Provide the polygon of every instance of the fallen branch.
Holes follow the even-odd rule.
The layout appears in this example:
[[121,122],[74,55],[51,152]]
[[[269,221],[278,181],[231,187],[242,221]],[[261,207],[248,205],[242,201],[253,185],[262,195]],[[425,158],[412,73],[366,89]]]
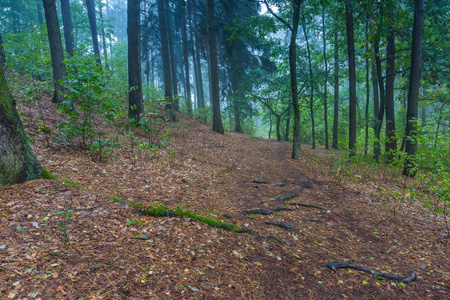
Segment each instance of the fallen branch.
[[241,212],[249,214],[257,214],[268,215],[273,214],[273,211],[268,209],[251,209],[247,210],[243,210],[239,212]]
[[279,239],[273,236],[264,234],[255,234],[255,236],[263,238],[267,238],[272,239],[282,244],[284,244],[288,246],[292,246],[293,245],[289,242],[286,242]]
[[326,264],[325,266],[338,274],[340,273],[336,270],[342,268],[349,268],[361,271],[372,274],[374,276],[380,276],[389,279],[405,283],[409,283],[417,279],[417,276],[415,272],[412,272],[410,276],[406,278],[397,275],[393,275],[381,272],[376,271],[368,268],[357,265],[339,261],[334,261]]
[[327,210],[323,208],[318,206],[309,204],[301,203],[289,203],[289,205],[293,205],[307,207],[318,208],[316,209]]
[[289,195],[282,196],[278,198],[280,201],[284,201],[289,200],[293,198],[298,196],[298,193],[293,193],[291,194],[287,194]]
[[244,181],[244,182],[251,183],[263,184],[267,184],[270,182],[263,180],[252,180],[248,181]]
[[279,211],[293,211],[296,209],[289,208],[283,205],[280,205],[273,209],[274,212]]
[[274,222],[266,221],[265,224],[272,225],[274,225],[282,228],[289,229],[299,230],[299,229],[293,226],[283,222]]

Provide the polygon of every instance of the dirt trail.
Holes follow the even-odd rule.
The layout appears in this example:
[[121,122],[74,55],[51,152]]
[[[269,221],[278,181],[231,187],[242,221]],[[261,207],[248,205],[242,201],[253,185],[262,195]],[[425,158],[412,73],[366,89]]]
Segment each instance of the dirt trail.
[[[386,299],[443,299],[450,291],[450,267],[448,246],[425,220],[421,225],[396,218],[375,198],[336,182],[317,170],[312,151],[302,150],[298,162],[290,159],[291,143],[266,140],[228,131],[224,136],[213,133],[208,125],[182,117],[174,129],[175,157],[142,155],[137,160],[127,149],[106,163],[93,163],[82,153],[69,149],[47,149],[37,142],[34,149],[44,166],[61,177],[73,180],[86,187],[88,191],[58,182],[41,180],[0,189],[1,222],[0,251],[3,259],[0,265],[0,299],[12,295],[33,298],[64,297],[69,299],[95,297],[99,299]],[[187,208],[195,213],[224,220],[292,244],[287,246],[271,239],[223,231],[185,218],[157,218],[134,215],[130,209],[108,199],[105,194],[144,204],[156,203]],[[413,269],[418,273],[419,280],[404,286],[387,280],[378,281],[366,272],[342,270],[339,277],[324,266],[335,258],[385,272],[407,277]],[[284,201],[285,206],[296,210],[277,211],[269,215],[250,215],[240,212],[247,209],[273,209],[282,204],[277,198],[297,192],[297,197]],[[283,222],[299,229],[280,228],[266,222]],[[326,209],[288,205],[295,202],[319,206]],[[129,239],[135,235],[144,236],[147,240]],[[269,183],[254,183],[254,179]],[[228,220],[223,214],[234,218]]]

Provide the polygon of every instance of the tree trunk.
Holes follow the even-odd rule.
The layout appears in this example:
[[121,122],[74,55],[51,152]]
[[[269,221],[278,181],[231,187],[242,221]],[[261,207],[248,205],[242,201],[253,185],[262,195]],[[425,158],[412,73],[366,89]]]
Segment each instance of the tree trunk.
[[[366,53],[365,65],[366,71],[366,96],[365,117],[365,132],[364,149],[364,153],[366,156],[368,152],[369,132],[369,116],[370,86],[369,81],[370,83],[370,73],[369,56],[366,54],[369,53],[369,47],[367,41],[366,43],[366,49],[365,47]],[[365,29],[366,41],[370,40],[369,39],[369,24],[367,20],[366,22],[366,27]]]
[[290,129],[290,124],[291,114],[292,106],[290,102],[289,101],[286,116],[285,136],[284,139],[285,141],[289,141]]
[[385,95],[384,81],[383,79],[381,69],[382,68],[379,50],[379,40],[374,41],[374,48],[376,65],[377,79],[379,85],[380,97],[380,107],[375,126],[375,130],[374,153],[374,159],[377,163],[381,154],[380,142],[381,138],[381,130],[383,122],[385,110],[385,102],[386,104]]
[[338,121],[339,117],[339,61],[338,38],[338,17],[336,12],[335,20],[334,45],[334,70],[335,68],[334,77],[334,104],[333,127],[333,136],[332,149],[338,149],[338,141],[339,125]]
[[20,183],[29,180],[40,178],[42,169],[40,164],[36,159],[32,151],[18,113],[15,107],[15,103],[9,91],[7,83],[2,69],[0,69],[0,159],[0,185],[4,185]]
[[224,134],[224,131],[221,118],[220,107],[219,79],[218,74],[217,47],[216,49],[216,27],[214,19],[214,0],[207,0],[207,14],[208,32],[209,48],[210,60],[211,94],[211,99],[213,110],[213,130],[221,134]]
[[205,103],[203,89],[203,84],[201,67],[199,47],[199,40],[198,35],[194,32],[194,28],[197,24],[196,14],[193,10],[192,3],[190,0],[188,3],[189,15],[193,17],[193,23],[190,17],[189,19],[190,25],[190,33],[192,44],[192,51],[194,70],[196,86],[197,104],[197,108],[205,108]]
[[412,177],[416,176],[417,170],[417,164],[415,159],[415,155],[417,151],[417,129],[418,107],[419,90],[420,84],[421,60],[422,36],[424,28],[424,17],[425,9],[424,0],[415,0],[414,22],[412,36],[411,66],[410,71],[408,96],[406,128],[405,130],[406,142],[405,148],[407,156],[404,166],[403,174]]
[[172,78],[173,97],[174,101],[174,108],[177,112],[179,109],[179,100],[178,89],[177,72],[176,61],[174,51],[173,35],[171,23],[169,0],[164,0],[165,10],[165,14],[166,28],[168,41],[170,61],[171,74]]
[[[109,69],[108,60],[107,49],[107,45],[106,40],[105,29],[103,25],[101,28],[102,40],[103,48],[103,52],[105,63],[106,70],[107,69]],[[102,9],[101,7],[99,11],[100,19],[104,20],[103,19],[103,14]]]
[[281,126],[281,117],[280,115],[276,115],[276,127],[277,141],[281,141],[281,130],[280,132]]
[[323,49],[324,65],[325,69],[324,80],[324,114],[325,136],[325,148],[329,150],[329,146],[328,125],[328,109],[327,96],[328,74],[328,62],[326,52],[326,37],[325,16],[325,6],[323,7],[322,20],[323,34],[322,38],[323,42]]
[[39,25],[42,25],[44,22],[42,12],[42,0],[35,0],[36,2],[36,6],[38,18]]
[[140,115],[143,111],[142,102],[142,86],[141,63],[141,52],[140,29],[140,0],[128,0],[127,7],[127,23],[128,45],[128,70],[129,92],[129,108],[128,117],[136,124],[138,124],[140,120]]
[[350,157],[356,155],[356,89],[356,71],[355,58],[354,39],[353,16],[353,11],[349,4],[346,1],[345,5],[346,11],[346,21],[347,43],[348,56],[349,82],[349,148],[349,153]]
[[292,159],[299,160],[300,138],[300,110],[299,106],[297,89],[296,54],[296,39],[298,30],[300,15],[300,9],[302,0],[293,0],[293,6],[292,10],[293,16],[292,22],[291,35],[289,47],[289,63],[291,91],[292,102],[294,113],[293,140],[293,144]]
[[70,5],[69,0],[60,0],[61,6],[62,22],[63,20],[64,37],[65,41],[66,51],[70,56],[74,56],[74,42],[72,32],[73,31],[72,20]]
[[171,74],[170,67],[170,62],[167,32],[165,17],[164,8],[164,0],[157,0],[158,15],[160,32],[161,46],[161,52],[163,65],[164,87],[165,91],[166,109],[169,113],[172,120],[176,120],[176,116],[174,110],[172,88]]
[[387,40],[387,56],[386,79],[386,127],[385,131],[386,133],[385,150],[387,154],[387,163],[393,163],[395,159],[397,150],[397,142],[395,122],[394,101],[394,94],[395,70],[395,31],[393,27],[391,27]]
[[302,26],[305,38],[307,50],[308,58],[309,73],[310,85],[310,99],[309,103],[311,120],[312,140],[312,149],[316,149],[315,134],[315,126],[314,111],[313,107],[314,91],[314,72],[313,74],[311,55],[309,42],[306,27],[304,15],[302,13]]
[[185,87],[186,99],[187,111],[189,115],[192,115],[192,109],[191,92],[190,79],[189,60],[188,49],[187,30],[186,13],[187,13],[186,9],[186,5],[184,1],[183,1],[181,9],[181,13],[182,39],[183,54],[184,58],[185,80]]
[[57,14],[55,0],[43,0],[45,15],[46,22],[52,62],[53,75],[54,87],[55,88],[54,95],[51,101],[56,104],[62,104],[64,100],[62,92],[63,88],[59,81],[66,77],[66,69],[64,63],[64,57],[59,24]]
[[94,53],[96,60],[97,65],[101,65],[101,61],[100,54],[98,38],[97,25],[96,19],[95,8],[94,0],[86,0],[86,4],[88,15],[91,32],[91,37],[92,35]]

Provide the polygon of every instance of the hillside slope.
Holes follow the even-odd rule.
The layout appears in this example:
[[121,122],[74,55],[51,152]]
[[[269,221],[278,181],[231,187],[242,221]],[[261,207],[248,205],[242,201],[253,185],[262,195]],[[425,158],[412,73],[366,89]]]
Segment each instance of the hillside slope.
[[[0,298],[21,299],[65,298],[70,299],[411,299],[443,299],[450,291],[450,265],[447,240],[423,212],[416,210],[406,217],[395,217],[377,197],[346,183],[337,182],[320,170],[314,161],[317,152],[302,150],[298,162],[290,159],[291,144],[228,132],[224,136],[211,132],[210,126],[180,115],[180,121],[173,126],[173,151],[166,150],[157,155],[143,153],[137,158],[124,148],[104,163],[96,163],[75,147],[46,147],[45,136],[28,117],[40,113],[35,107],[22,106],[26,129],[34,137],[33,150],[43,166],[61,178],[73,180],[87,190],[60,181],[38,180],[19,185],[0,188]],[[155,203],[187,209],[195,213],[249,228],[261,234],[277,238],[228,231],[211,227],[185,217],[151,217],[136,213],[128,206],[111,200],[111,196],[146,206]],[[405,285],[386,279],[375,279],[372,275],[354,270],[342,269],[339,277],[324,266],[332,260],[346,261],[380,271],[407,277],[414,269],[419,280]],[[52,127],[62,118],[51,105],[44,104],[46,122]],[[280,210],[268,215],[248,214],[242,210],[259,209],[273,210],[282,204],[291,210]],[[282,222],[296,228],[288,229],[274,226],[274,222]],[[299,195],[284,202],[277,198],[294,193]],[[294,205],[290,203],[310,204],[324,209]]]

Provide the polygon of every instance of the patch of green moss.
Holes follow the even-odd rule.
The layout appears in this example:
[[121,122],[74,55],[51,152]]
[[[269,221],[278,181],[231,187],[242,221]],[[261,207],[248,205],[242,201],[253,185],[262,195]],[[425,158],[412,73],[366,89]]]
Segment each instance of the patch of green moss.
[[66,184],[69,184],[77,187],[85,191],[88,191],[88,189],[79,184],[74,181],[67,179],[62,179],[61,181]]
[[44,168],[43,169],[42,167],[41,176],[43,179],[54,180],[59,180],[59,177],[55,175],[51,172]]

